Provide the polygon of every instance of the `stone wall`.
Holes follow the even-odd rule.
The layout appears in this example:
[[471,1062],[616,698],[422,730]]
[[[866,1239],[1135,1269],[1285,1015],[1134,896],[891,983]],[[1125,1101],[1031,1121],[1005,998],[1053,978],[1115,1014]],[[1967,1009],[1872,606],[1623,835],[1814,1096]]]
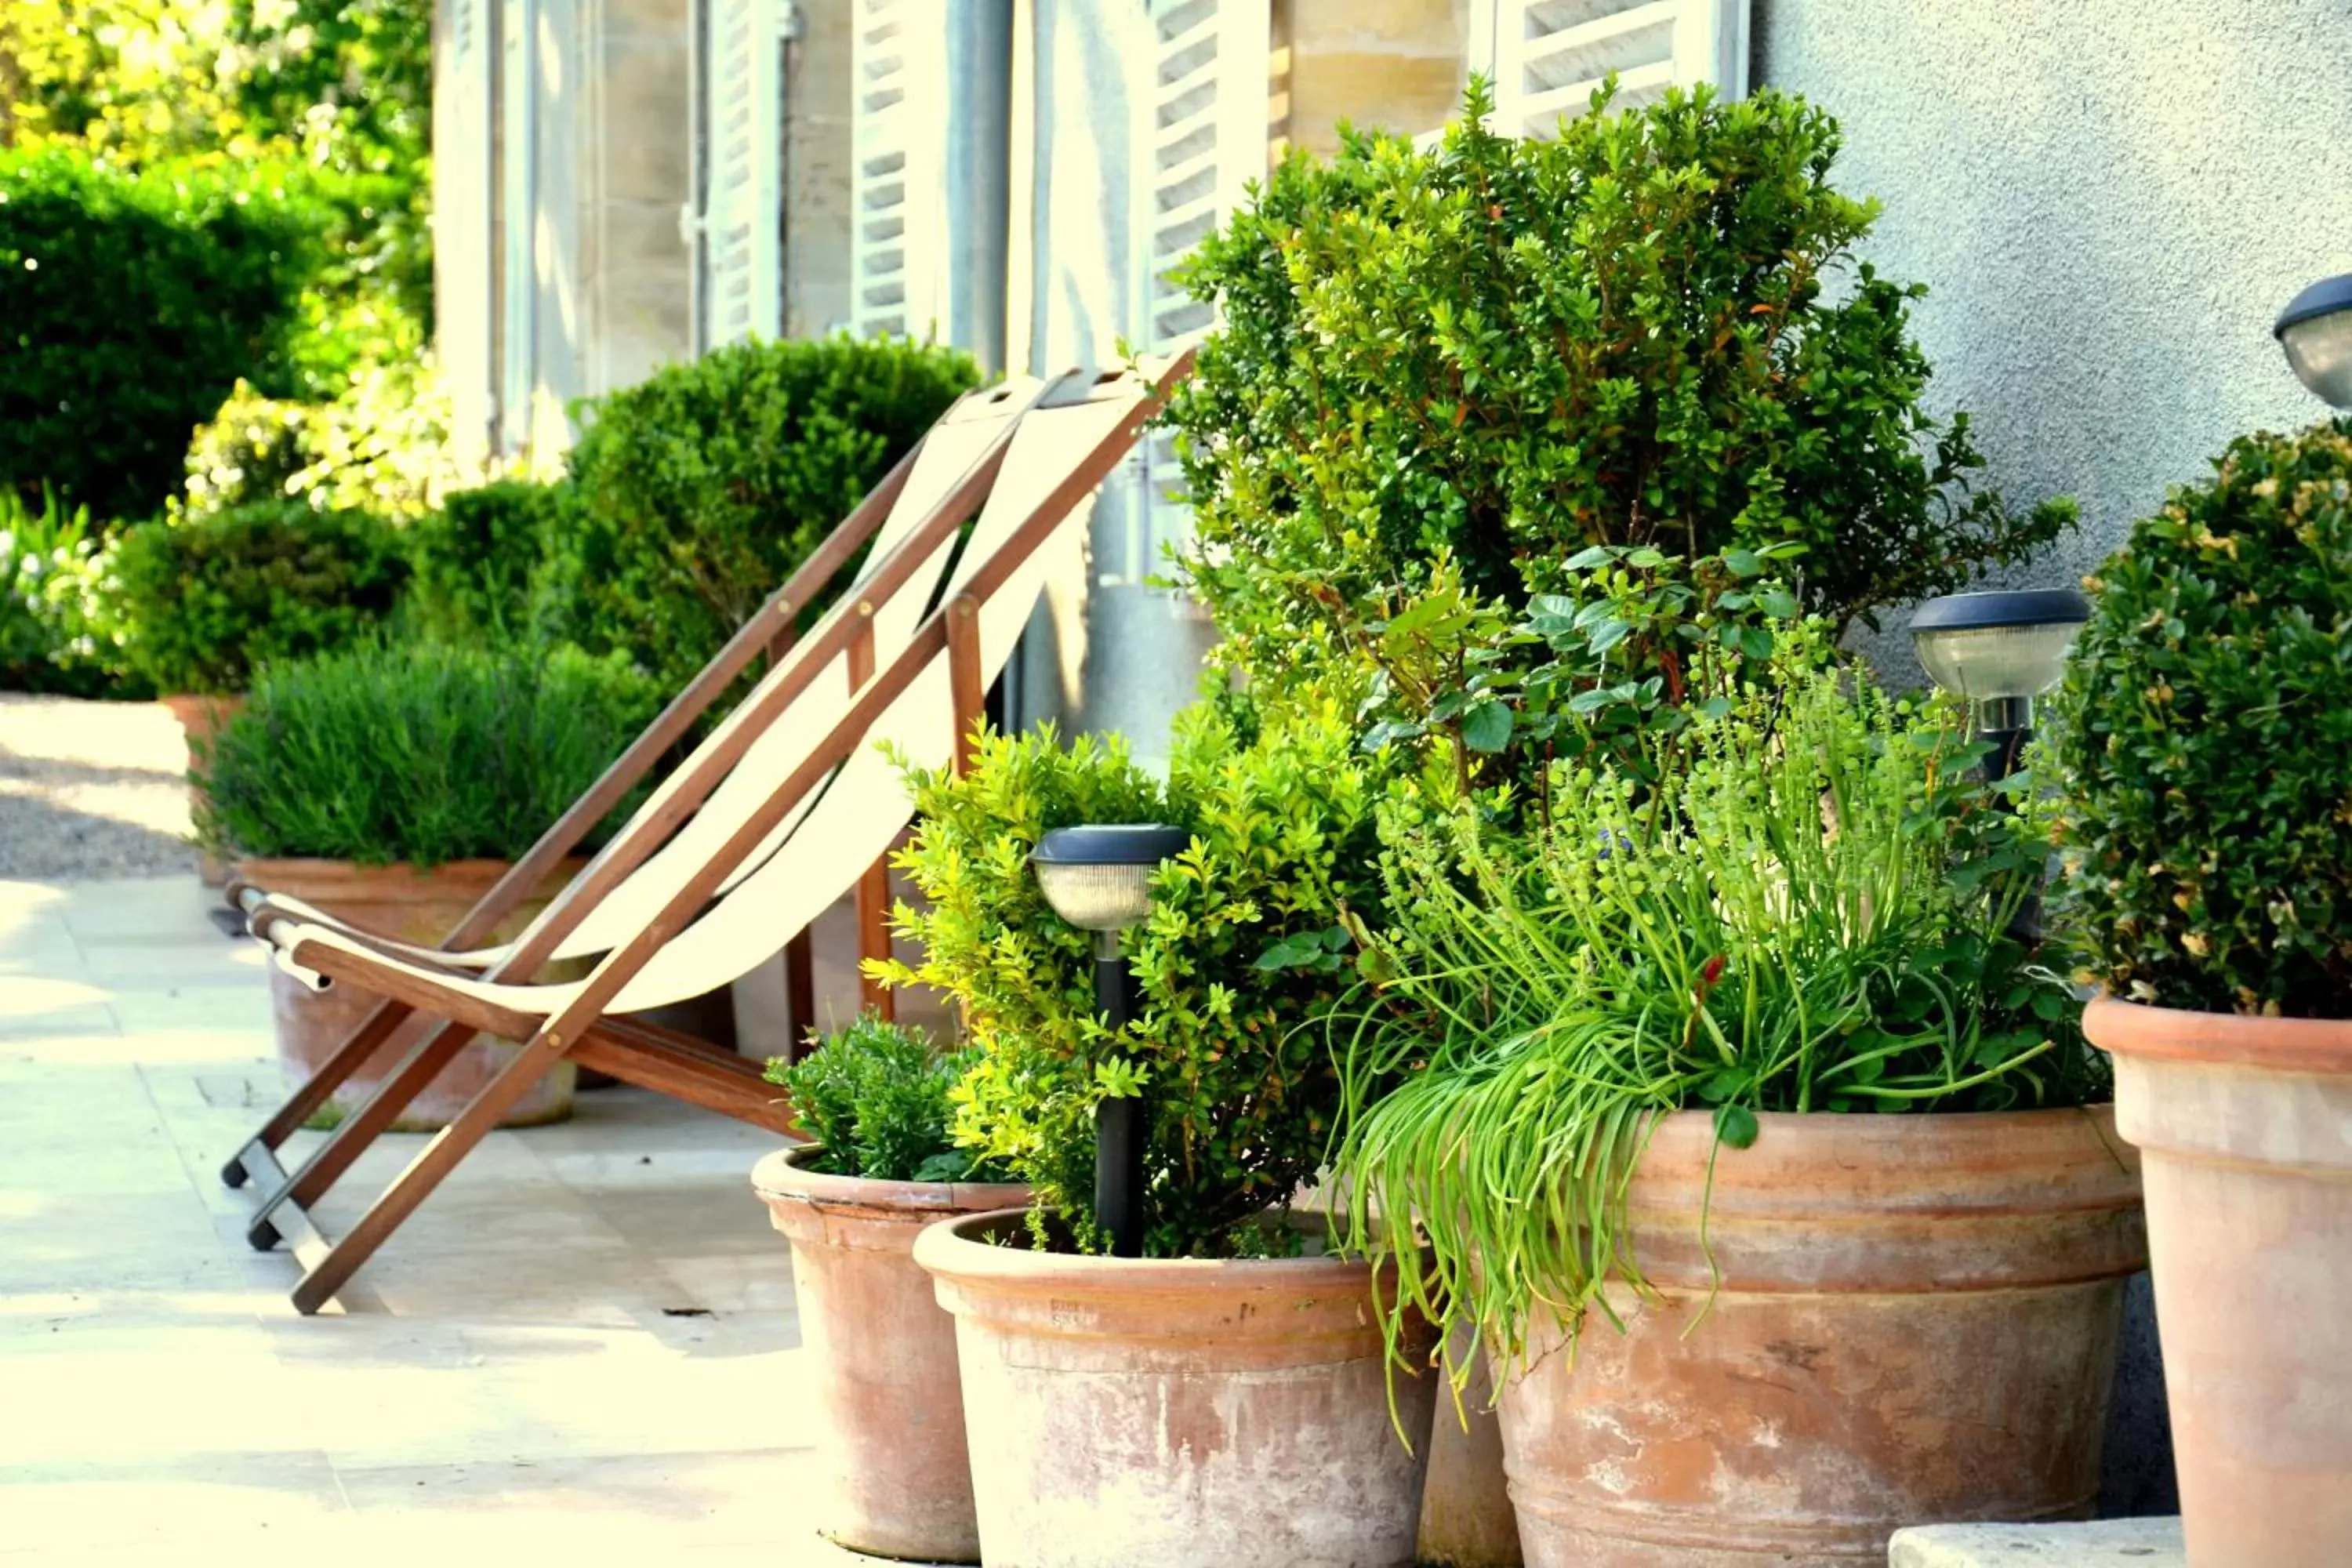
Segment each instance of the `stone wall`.
[[802,30],[788,57],[784,335],[795,338],[818,336],[847,324],[851,307],[851,236],[854,154],[851,131],[853,0],[799,0]]
[[1286,138],[1291,144],[1325,156],[1338,149],[1337,125],[1342,121],[1417,135],[1444,124],[1458,108],[1465,78],[1469,0],[1290,0],[1276,8],[1277,37],[1289,47],[1290,68],[1278,86],[1287,94]]

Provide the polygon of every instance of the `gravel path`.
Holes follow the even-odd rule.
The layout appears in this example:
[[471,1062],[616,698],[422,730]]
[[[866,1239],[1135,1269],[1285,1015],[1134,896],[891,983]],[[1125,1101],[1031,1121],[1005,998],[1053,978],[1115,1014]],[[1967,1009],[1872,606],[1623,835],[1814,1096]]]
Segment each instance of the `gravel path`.
[[194,867],[184,774],[187,760],[184,735],[176,720],[159,703],[101,703],[67,698],[0,693],[0,879],[67,880],[187,871]]

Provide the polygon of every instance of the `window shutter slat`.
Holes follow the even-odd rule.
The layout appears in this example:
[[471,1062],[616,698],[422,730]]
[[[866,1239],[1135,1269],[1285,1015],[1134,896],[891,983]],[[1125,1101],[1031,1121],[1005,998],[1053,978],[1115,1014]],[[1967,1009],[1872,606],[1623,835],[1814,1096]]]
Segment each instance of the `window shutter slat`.
[[1583,112],[1591,95],[1612,71],[1619,79],[1618,106],[1629,107],[1653,101],[1671,87],[1709,84],[1734,97],[1746,93],[1749,0],[1478,0],[1472,21],[1471,67],[1495,79],[1496,128],[1510,135],[1552,135],[1560,118]]
[[708,0],[708,73],[703,84],[707,156],[704,204],[699,227],[704,258],[701,341],[707,346],[781,334],[782,321],[784,142],[783,53],[793,17],[790,0]]

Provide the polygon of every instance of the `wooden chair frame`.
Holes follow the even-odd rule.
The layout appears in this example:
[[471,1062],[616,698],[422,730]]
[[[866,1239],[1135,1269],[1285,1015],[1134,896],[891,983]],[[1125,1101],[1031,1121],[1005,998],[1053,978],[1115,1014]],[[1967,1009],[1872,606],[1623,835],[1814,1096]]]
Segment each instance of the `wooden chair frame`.
[[[231,1187],[258,1177],[268,1187],[247,1236],[264,1249],[290,1235],[306,1271],[292,1298],[306,1315],[322,1307],[514,1103],[563,1058],[778,1131],[796,1131],[756,1064],[688,1037],[604,1011],[632,977],[699,912],[741,863],[838,764],[935,658],[947,659],[960,771],[985,700],[978,620],[982,607],[1123,458],[1168,390],[1191,369],[1190,352],[1149,372],[1146,395],[1075,463],[961,588],[926,616],[886,669],[872,673],[829,733],[666,902],[602,959],[562,1011],[545,1019],[436,987],[400,966],[341,947],[298,941],[286,959],[384,998],[329,1059],[222,1169]],[[864,645],[866,669],[874,664],[871,617],[987,498],[1021,421],[1017,416],[866,582],[834,604],[806,637],[790,648],[781,679],[753,693],[733,731],[694,759],[667,800],[604,847],[484,978],[531,976],[585,913],[687,819],[753,742],[834,660]],[[910,453],[599,780],[449,933],[445,949],[479,943],[633,787],[757,656],[772,651],[794,613],[878,530],[913,468]],[[527,1046],[417,1155],[339,1242],[319,1237],[307,1212],[478,1030]],[[275,1150],[414,1015],[442,1021],[293,1173],[283,1170]],[[1124,373],[1073,373],[1035,389],[1030,407],[1081,403]]]

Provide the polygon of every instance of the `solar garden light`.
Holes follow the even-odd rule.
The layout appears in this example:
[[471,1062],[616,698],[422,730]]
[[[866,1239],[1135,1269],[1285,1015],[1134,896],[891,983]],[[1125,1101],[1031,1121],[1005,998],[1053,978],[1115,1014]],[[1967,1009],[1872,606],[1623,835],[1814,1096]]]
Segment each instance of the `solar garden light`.
[[[1074,926],[1094,932],[1097,1005],[1107,1027],[1115,1031],[1130,1021],[1136,1010],[1136,982],[1121,950],[1120,933],[1146,920],[1150,909],[1150,881],[1158,864],[1184,851],[1191,836],[1182,829],[1155,825],[1075,826],[1045,832],[1030,858],[1043,895],[1057,915]],[[1144,1107],[1140,1097],[1103,1098],[1097,1106],[1096,1216],[1110,1239],[1113,1257],[1141,1257]]]
[[1969,700],[1977,738],[1992,743],[1982,774],[1994,783],[2013,773],[2032,726],[2034,700],[2058,683],[2074,637],[2089,615],[2089,601],[2072,588],[1964,593],[1928,600],[1913,616],[1909,626],[1917,656],[1927,675],[1939,688]]
[[2352,272],[2317,281],[2298,293],[2278,318],[2273,330],[2297,378],[2313,393],[2337,409],[2352,408]]

